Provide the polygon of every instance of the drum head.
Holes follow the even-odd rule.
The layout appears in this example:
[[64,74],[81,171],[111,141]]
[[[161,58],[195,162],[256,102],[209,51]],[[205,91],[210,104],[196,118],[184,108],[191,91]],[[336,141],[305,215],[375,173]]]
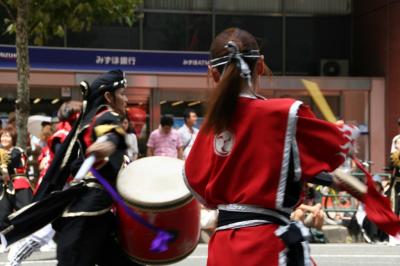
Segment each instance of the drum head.
[[159,156],[153,156],[137,160],[129,164],[120,174],[117,180],[117,189],[121,196],[130,204],[142,208],[169,208],[186,201],[192,197],[184,182],[182,175],[184,161],[175,158]]

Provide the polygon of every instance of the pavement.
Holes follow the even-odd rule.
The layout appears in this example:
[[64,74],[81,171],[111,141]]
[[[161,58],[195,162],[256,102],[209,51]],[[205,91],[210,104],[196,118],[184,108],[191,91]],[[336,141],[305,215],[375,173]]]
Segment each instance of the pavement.
[[348,231],[347,227],[346,227],[342,225],[325,225],[321,228],[324,233],[325,238],[328,243],[352,243],[357,242],[360,240],[356,240],[351,237]]
[[[311,253],[318,266],[355,266],[359,265],[366,266],[379,266],[400,265],[400,246],[377,245],[367,244],[311,244]],[[205,244],[200,244],[192,254],[181,262],[170,265],[179,266],[195,266],[206,265],[207,255],[207,250],[208,246]],[[40,266],[54,266],[58,263],[55,258],[55,251],[50,252],[40,252],[36,253],[21,265]],[[5,265],[7,258],[7,254],[3,252],[0,256],[0,265]]]

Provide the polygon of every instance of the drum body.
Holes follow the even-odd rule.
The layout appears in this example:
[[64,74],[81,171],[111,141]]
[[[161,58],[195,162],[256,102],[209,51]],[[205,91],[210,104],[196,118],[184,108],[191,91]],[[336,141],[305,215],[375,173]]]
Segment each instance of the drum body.
[[169,243],[169,249],[164,252],[157,253],[150,251],[151,243],[155,238],[157,233],[149,229],[130,217],[126,213],[122,208],[118,208],[119,226],[119,241],[121,246],[131,259],[140,263],[151,264],[163,264],[176,262],[188,256],[196,247],[199,239],[200,229],[200,208],[199,203],[195,200],[186,187],[182,177],[183,161],[174,158],[155,156],[137,160],[130,164],[122,171],[117,180],[117,190],[131,208],[148,222],[153,225],[161,229],[171,232],[175,235],[175,239]]

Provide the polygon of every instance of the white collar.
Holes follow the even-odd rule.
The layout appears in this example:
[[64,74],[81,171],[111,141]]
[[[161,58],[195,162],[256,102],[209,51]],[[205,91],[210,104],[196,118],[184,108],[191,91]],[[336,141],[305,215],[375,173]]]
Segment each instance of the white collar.
[[265,100],[266,98],[254,92],[251,92],[247,90],[246,91],[242,91],[239,95],[239,97],[254,99],[261,99]]

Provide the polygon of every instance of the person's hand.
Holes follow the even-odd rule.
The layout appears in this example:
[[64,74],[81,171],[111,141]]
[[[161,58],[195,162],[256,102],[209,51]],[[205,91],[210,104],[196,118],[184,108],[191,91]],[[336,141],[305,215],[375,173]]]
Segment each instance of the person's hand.
[[87,150],[86,153],[88,154],[92,154],[97,158],[95,159],[100,160],[104,158],[109,156],[115,152],[116,148],[115,144],[113,142],[109,141],[103,141],[101,142],[96,142],[91,145]]
[[312,213],[313,217],[316,217],[319,213],[322,207],[323,206],[319,203],[318,203],[313,206],[312,207]]
[[8,183],[10,180],[10,178],[8,173],[7,168],[3,167],[1,167],[1,179],[2,179],[4,183]]

